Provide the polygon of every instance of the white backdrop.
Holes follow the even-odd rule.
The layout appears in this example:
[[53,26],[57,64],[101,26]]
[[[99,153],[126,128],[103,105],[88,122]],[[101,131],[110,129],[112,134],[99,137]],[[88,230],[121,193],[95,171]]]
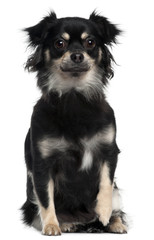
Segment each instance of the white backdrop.
[[[151,237],[153,233],[154,196],[153,192],[154,158],[154,140],[154,109],[153,105],[154,101],[154,80],[153,73],[154,37],[153,26],[154,20],[152,0],[129,0],[125,1],[121,0],[80,1],[66,0],[53,1],[45,0],[41,1],[37,0],[18,0],[10,1],[6,0],[0,2],[0,73],[1,77],[0,84],[0,142],[1,150],[0,154],[1,158],[0,163],[1,168],[0,175],[0,218],[1,234],[4,239],[26,239],[30,238],[45,239],[40,233],[32,229],[26,228],[21,222],[19,209],[26,199],[26,171],[24,161],[24,139],[30,123],[30,119],[33,107],[40,95],[39,91],[36,87],[35,75],[24,72],[23,65],[27,57],[25,36],[21,29],[35,24],[52,9],[56,12],[58,17],[73,16],[79,16],[88,18],[90,13],[95,9],[103,15],[107,17],[114,23],[118,24],[125,33],[119,39],[120,44],[114,47],[112,52],[118,64],[115,68],[115,76],[110,83],[107,92],[108,99],[115,112],[118,130],[117,137],[118,144],[122,152],[119,157],[119,162],[116,174],[118,184],[122,191],[124,208],[131,218],[131,228],[127,235],[115,235],[107,234],[103,235],[97,234],[84,234],[85,239],[103,238],[112,239],[132,239],[142,237]],[[83,238],[83,234],[63,234],[60,239],[72,239]]]

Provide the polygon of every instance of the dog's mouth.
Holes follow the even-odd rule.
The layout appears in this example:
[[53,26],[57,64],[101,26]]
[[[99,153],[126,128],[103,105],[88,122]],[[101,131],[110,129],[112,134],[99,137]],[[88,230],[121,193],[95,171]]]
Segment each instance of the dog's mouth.
[[68,73],[66,72],[71,73],[81,73],[86,72],[91,68],[88,66],[82,66],[78,67],[80,66],[69,67],[65,66],[67,67],[60,66],[61,71],[65,72]]
[[71,61],[65,61],[61,63],[60,66],[61,71],[67,74],[68,73],[78,76],[85,73],[90,70],[90,66],[91,67],[88,61],[86,61],[79,63],[74,63]]

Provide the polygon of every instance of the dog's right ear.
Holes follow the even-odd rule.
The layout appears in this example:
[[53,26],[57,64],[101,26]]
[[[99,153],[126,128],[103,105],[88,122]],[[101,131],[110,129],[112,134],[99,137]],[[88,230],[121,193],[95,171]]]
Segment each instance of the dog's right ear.
[[29,46],[30,46],[34,47],[34,51],[29,57],[25,65],[25,69],[32,72],[37,71],[43,64],[43,55],[42,53],[43,49],[43,45],[44,41],[52,27],[55,23],[57,19],[56,16],[57,15],[53,12],[51,12],[51,13],[36,25],[28,28],[24,29],[28,34],[29,38]]
[[46,17],[36,25],[28,28],[25,28],[24,31],[26,31],[28,33],[30,45],[35,47],[42,43],[46,37],[50,28],[51,28],[53,24],[56,20],[57,18],[55,13],[53,12],[51,12],[49,16]]

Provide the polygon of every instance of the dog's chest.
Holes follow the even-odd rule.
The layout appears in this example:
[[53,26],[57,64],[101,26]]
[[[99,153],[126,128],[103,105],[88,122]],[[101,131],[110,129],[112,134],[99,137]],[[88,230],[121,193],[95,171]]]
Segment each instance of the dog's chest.
[[106,128],[92,136],[91,138],[85,137],[79,140],[79,144],[76,144],[72,142],[67,140],[63,137],[57,138],[53,137],[45,136],[40,140],[38,142],[38,146],[42,159],[46,159],[51,157],[51,162],[53,154],[55,159],[56,157],[56,153],[57,153],[59,157],[60,154],[62,159],[64,155],[67,162],[67,156],[70,157],[69,155],[70,151],[82,152],[80,161],[81,163],[80,170],[88,170],[92,167],[93,163],[93,159],[95,152],[99,151],[99,149],[104,145],[102,144],[106,144],[110,145],[113,141],[115,137],[115,130],[114,126],[111,124],[106,127]]

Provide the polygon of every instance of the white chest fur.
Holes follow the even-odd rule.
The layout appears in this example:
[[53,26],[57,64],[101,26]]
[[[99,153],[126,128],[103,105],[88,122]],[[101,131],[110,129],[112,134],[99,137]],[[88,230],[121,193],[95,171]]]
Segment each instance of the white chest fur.
[[[83,147],[84,148],[84,152],[81,165],[80,170],[86,170],[86,171],[92,167],[93,161],[93,153],[99,148],[100,144],[111,144],[113,141],[115,137],[115,129],[113,125],[111,124],[110,124],[103,130],[96,134],[90,138],[84,138],[80,140]],[[50,156],[51,156],[53,151],[57,150],[61,152],[65,152],[68,149],[73,147],[74,148],[73,144],[67,141],[66,141],[64,137],[60,138],[53,138],[46,136],[45,135],[38,143],[38,147],[42,157],[42,159],[44,159]]]
[[115,137],[115,130],[113,126],[114,125],[109,125],[107,128],[93,136],[93,137],[89,139],[87,138],[82,139],[81,142],[84,147],[84,153],[80,170],[86,170],[90,169],[93,163],[93,152],[96,151],[100,144],[111,144],[113,141]]

